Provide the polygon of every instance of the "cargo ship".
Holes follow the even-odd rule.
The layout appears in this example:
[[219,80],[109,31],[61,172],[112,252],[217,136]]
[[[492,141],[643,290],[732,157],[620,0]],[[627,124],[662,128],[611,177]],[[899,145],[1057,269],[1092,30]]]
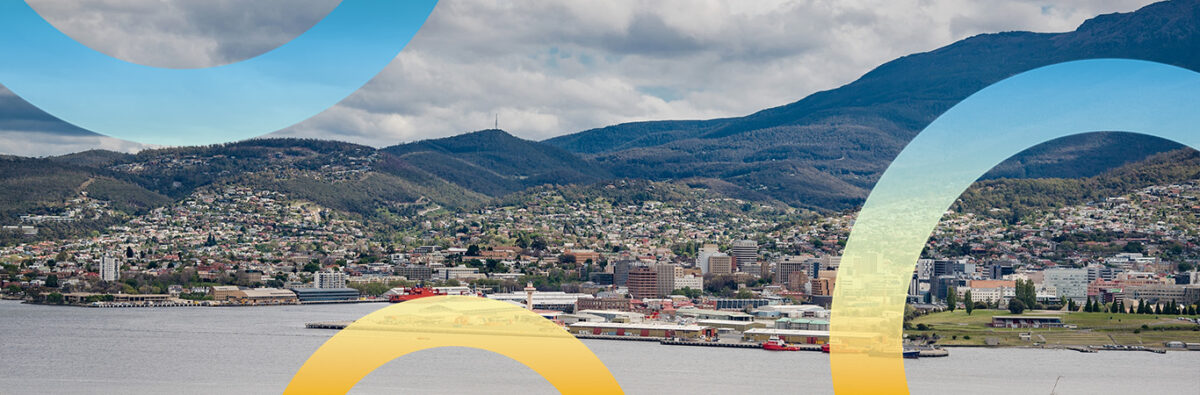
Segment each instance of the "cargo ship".
[[447,294],[432,288],[424,287],[414,287],[412,288],[403,288],[401,292],[392,294],[388,297],[391,303],[398,303],[421,298],[435,296],[443,296]]

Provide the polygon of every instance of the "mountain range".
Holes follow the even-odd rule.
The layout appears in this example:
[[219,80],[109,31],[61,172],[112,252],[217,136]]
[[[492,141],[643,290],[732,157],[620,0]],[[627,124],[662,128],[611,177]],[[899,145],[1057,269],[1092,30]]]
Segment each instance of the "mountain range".
[[[352,143],[289,139],[257,139],[221,145],[146,150],[135,155],[96,150],[49,158],[0,157],[0,218],[7,223],[22,213],[52,211],[77,191],[104,198],[123,211],[132,213],[170,203],[202,187],[240,184],[275,190],[368,218],[407,214],[422,201],[449,208],[468,208],[540,185],[588,185],[616,179],[672,181],[734,197],[819,210],[844,210],[860,205],[881,173],[911,138],[955,103],[996,81],[1038,67],[1071,60],[1104,57],[1145,59],[1200,71],[1200,0],[1158,2],[1131,13],[1101,15],[1066,33],[1008,32],[975,36],[933,51],[905,56],[882,65],[850,84],[743,117],[627,123],[565,135],[540,142],[521,139],[500,130],[487,130],[377,149]],[[1127,133],[1093,133],[1065,138],[1034,147],[996,167],[986,178],[1092,178],[1124,173],[1114,171],[1181,146],[1165,140]]]

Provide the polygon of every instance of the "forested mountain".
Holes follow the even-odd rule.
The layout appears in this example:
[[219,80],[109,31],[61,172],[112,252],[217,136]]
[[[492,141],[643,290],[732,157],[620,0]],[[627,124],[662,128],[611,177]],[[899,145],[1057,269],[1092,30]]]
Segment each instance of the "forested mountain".
[[590,162],[562,149],[547,144],[520,139],[500,130],[485,130],[447,138],[427,140],[384,148],[382,152],[392,155],[408,165],[425,171],[467,189],[491,196],[498,196],[545,184],[590,183],[610,177],[609,173]]
[[[742,117],[704,121],[666,121],[623,124],[550,139],[545,142],[588,156],[618,177],[672,179],[695,177],[717,178],[795,205],[836,209],[856,206],[902,147],[937,116],[967,96],[998,80],[1038,67],[1066,61],[1099,57],[1144,59],[1200,70],[1200,0],[1158,2],[1135,12],[1104,15],[1088,20],[1073,32],[1061,33],[1008,32],[975,36],[933,51],[906,56],[884,64],[844,87],[814,94],[796,102]],[[1118,165],[1178,146],[1158,140],[1127,136],[1108,140],[1089,138],[1070,139],[1039,149],[1007,163],[992,175],[1018,175],[1030,177],[1094,175]],[[1037,165],[1018,170],[1018,163],[1032,163]],[[1119,152],[1118,161],[1108,154]]]
[[[616,125],[537,142],[520,139],[500,130],[485,130],[447,138],[419,141],[380,149],[344,142],[289,139],[257,139],[218,145],[147,150],[133,155],[96,150],[43,159],[0,157],[0,225],[16,224],[20,215],[55,215],[83,196],[109,203],[104,209],[119,214],[59,229],[47,224],[47,232],[60,235],[108,225],[119,217],[158,207],[189,196],[198,189],[237,185],[280,192],[383,224],[432,208],[469,209],[483,204],[511,201],[549,184],[569,197],[607,196],[616,201],[706,193],[774,204],[831,210],[851,209],[860,204],[883,170],[908,141],[937,116],[968,95],[1000,79],[1044,65],[1083,58],[1120,57],[1151,60],[1200,70],[1200,0],[1160,2],[1131,13],[1098,16],[1067,33],[1010,32],[975,36],[934,51],[902,57],[881,66],[848,85],[744,117],[709,120],[644,122]],[[1168,141],[1125,133],[1101,133],[1069,137],[1037,146],[998,166],[964,195],[957,208],[1015,219],[1029,212],[1116,195],[1136,187],[1191,179],[1200,171],[1200,155]],[[669,181],[669,188],[650,192],[635,189],[657,185],[646,180]],[[615,180],[625,189],[606,190]]]

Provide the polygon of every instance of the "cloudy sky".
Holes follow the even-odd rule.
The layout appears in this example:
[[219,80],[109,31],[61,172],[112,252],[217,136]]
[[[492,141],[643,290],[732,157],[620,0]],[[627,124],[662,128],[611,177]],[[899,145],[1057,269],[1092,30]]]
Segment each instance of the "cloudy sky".
[[[383,73],[342,103],[310,119],[273,135],[343,140],[381,146],[490,128],[498,113],[501,128],[523,138],[538,140],[628,121],[736,116],[795,101],[809,94],[843,85],[882,63],[907,54],[931,50],[978,33],[1017,30],[1052,32],[1072,30],[1085,19],[1102,13],[1134,11],[1152,0],[978,1],[954,0],[713,0],[613,0],[579,1],[442,0],[421,32]],[[212,66],[244,60],[273,49],[304,32],[337,5],[338,0],[27,0],[41,15],[65,33],[96,50],[132,62],[161,67],[183,68]],[[133,151],[142,145],[98,136],[51,118],[4,90],[0,90],[0,153],[32,156],[51,155],[93,148]]]

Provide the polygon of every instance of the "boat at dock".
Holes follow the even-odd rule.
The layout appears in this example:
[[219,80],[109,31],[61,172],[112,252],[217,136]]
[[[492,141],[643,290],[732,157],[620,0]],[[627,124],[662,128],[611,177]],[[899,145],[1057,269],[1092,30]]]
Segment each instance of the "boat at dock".
[[802,349],[800,346],[790,345],[778,337],[772,336],[767,341],[762,344],[762,349],[770,351],[801,351]]
[[392,303],[398,303],[421,298],[436,296],[441,296],[448,295],[445,293],[433,288],[423,287],[414,287],[410,288],[402,288],[400,292],[391,294],[388,299]]

